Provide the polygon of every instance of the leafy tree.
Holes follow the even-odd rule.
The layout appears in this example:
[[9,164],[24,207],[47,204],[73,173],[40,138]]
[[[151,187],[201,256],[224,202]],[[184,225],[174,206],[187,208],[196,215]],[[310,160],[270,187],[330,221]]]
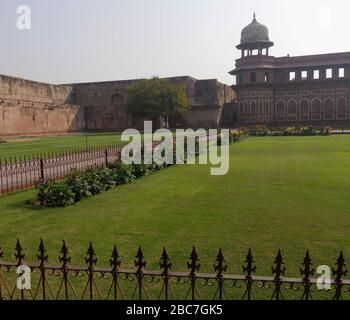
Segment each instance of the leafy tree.
[[126,112],[137,118],[151,118],[153,119],[161,116],[167,119],[183,115],[189,108],[189,105],[187,96],[186,87],[182,84],[171,84],[169,80],[155,77],[151,79],[140,80],[130,85],[126,88],[128,95],[126,107]]

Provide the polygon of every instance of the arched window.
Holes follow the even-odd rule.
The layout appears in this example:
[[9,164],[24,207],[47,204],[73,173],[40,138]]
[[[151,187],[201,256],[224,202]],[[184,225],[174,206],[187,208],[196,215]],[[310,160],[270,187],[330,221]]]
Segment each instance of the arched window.
[[279,101],[277,104],[276,108],[277,114],[284,114],[285,112],[285,103],[283,101]]
[[244,112],[244,103],[242,102],[240,102],[239,106],[240,104],[240,113],[243,114]]
[[249,114],[249,105],[247,101],[245,103],[245,114]]
[[257,110],[256,106],[256,102],[254,101],[252,101],[251,104],[251,114],[256,114]]
[[118,106],[122,104],[124,100],[122,95],[118,92],[111,97],[111,102],[113,106]]
[[270,103],[267,99],[265,102],[265,113],[268,114],[270,113]]
[[315,114],[320,114],[321,112],[321,100],[319,99],[314,99],[312,102],[312,113]]
[[297,102],[294,100],[290,100],[288,103],[288,114],[296,114],[297,112]]
[[334,113],[334,100],[330,98],[327,98],[325,101],[325,113],[332,114]]
[[345,98],[339,98],[337,101],[337,113],[346,113],[347,109],[347,105],[346,100]]
[[264,110],[264,105],[263,101],[260,101],[259,104],[259,114],[262,115],[265,113]]
[[305,99],[301,101],[300,104],[300,114],[309,114],[309,104],[308,100],[305,100]]

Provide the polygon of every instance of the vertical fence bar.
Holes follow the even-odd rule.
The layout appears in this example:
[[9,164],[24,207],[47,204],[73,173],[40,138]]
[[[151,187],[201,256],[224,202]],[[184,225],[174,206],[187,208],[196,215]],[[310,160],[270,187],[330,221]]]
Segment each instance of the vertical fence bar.
[[167,300],[169,299],[169,293],[168,295],[169,287],[169,271],[172,265],[173,264],[168,261],[170,260],[167,252],[165,247],[164,246],[163,251],[161,257],[160,263],[160,267],[162,270],[162,274],[164,282],[163,286],[164,290],[164,299]]
[[343,275],[345,277],[348,271],[349,270],[345,269],[346,265],[345,258],[344,260],[343,252],[341,252],[339,257],[337,260],[336,264],[336,268],[333,268],[333,275],[336,276],[335,281],[336,291],[333,300],[342,300],[342,293],[343,283],[342,279]]
[[[219,299],[220,301],[223,300],[223,296],[224,290],[223,285],[224,287],[223,273],[226,272],[227,268],[224,257],[222,251],[221,247],[220,249],[216,259],[216,264],[214,264],[214,269],[217,274],[216,278],[218,283],[218,287]],[[217,295],[215,295],[214,300],[216,296]]]
[[[40,242],[37,257],[40,264],[39,263],[40,279],[38,289],[37,291],[39,290],[39,287],[41,283],[43,301],[44,300],[46,300],[46,273],[45,262],[49,261],[48,260],[48,257],[46,253],[46,250],[42,239],[41,237]],[[35,298],[36,296],[38,292],[37,292],[36,291]]]
[[60,290],[63,283],[64,288],[64,292],[65,300],[69,300],[68,289],[68,272],[67,267],[68,269],[68,264],[71,260],[71,257],[69,256],[69,252],[65,242],[63,239],[62,243],[61,254],[59,257],[59,262],[62,263],[61,270],[62,270],[63,278],[60,288],[57,295],[57,299],[59,298]]
[[108,150],[106,147],[105,152],[105,166],[108,167]]
[[254,261],[251,249],[249,249],[245,262],[246,264],[247,265],[243,266],[243,272],[247,273],[246,274],[246,284],[247,288],[245,293],[243,297],[243,301],[247,296],[247,300],[252,300],[253,294],[252,288],[253,284],[252,276],[256,271],[256,266],[254,265]]
[[195,300],[196,286],[196,282],[197,276],[196,272],[199,271],[200,267],[198,254],[197,253],[195,247],[193,247],[193,249],[189,258],[191,262],[187,262],[187,266],[190,271],[189,278],[190,276],[191,286],[190,284],[191,296],[191,300]]
[[300,268],[300,274],[305,277],[302,280],[304,288],[303,296],[302,296],[301,300],[308,300],[312,299],[311,292],[311,277],[314,273],[314,271],[312,261],[310,256],[309,251],[307,251],[302,265],[303,267],[304,268]]
[[[25,255],[23,251],[23,249],[20,243],[19,239],[17,239],[15,250],[15,251],[14,255],[17,261],[17,265],[18,267],[22,265],[23,265],[23,261],[25,257]],[[22,289],[20,290],[21,294],[21,300],[24,300],[24,290]]]
[[97,262],[97,258],[95,258],[95,253],[91,241],[87,252],[87,256],[85,259],[85,260],[88,265],[88,272],[87,270],[88,276],[89,295],[89,299],[92,300],[93,300],[93,292],[94,276],[93,269],[94,271],[94,266],[95,266]]
[[112,266],[111,275],[112,273],[112,284],[111,288],[113,288],[113,294],[114,300],[117,300],[118,298],[118,271],[121,265],[121,263],[117,249],[117,246],[114,246],[110,261],[110,265]]
[[281,290],[282,280],[281,276],[285,274],[286,269],[287,268],[283,267],[284,263],[283,256],[282,258],[281,250],[279,250],[274,262],[275,266],[273,267],[272,268],[272,272],[274,276],[275,274],[274,282],[275,288],[272,297],[272,299],[280,300],[282,297]]
[[146,265],[147,264],[144,260],[144,256],[142,250],[140,245],[136,257],[137,260],[134,261],[135,267],[137,267],[136,275],[137,279],[138,298],[138,300],[142,300],[142,296],[143,280],[143,269]]

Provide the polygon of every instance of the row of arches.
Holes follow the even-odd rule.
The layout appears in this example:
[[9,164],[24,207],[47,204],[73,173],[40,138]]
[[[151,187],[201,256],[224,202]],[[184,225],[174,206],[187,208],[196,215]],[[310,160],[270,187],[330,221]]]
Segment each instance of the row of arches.
[[[309,99],[305,99],[297,100],[293,99],[286,101],[282,100],[278,100],[276,104],[276,108],[275,112],[282,115],[287,114],[318,114],[325,113],[329,114],[334,113],[348,113],[348,106],[347,99],[343,97],[336,98],[326,97],[323,102],[320,98],[315,98],[310,101]],[[239,113],[242,115],[266,114],[270,114],[274,110],[271,110],[271,100],[264,100],[257,101],[253,100],[249,103],[248,101],[240,102],[239,107]]]

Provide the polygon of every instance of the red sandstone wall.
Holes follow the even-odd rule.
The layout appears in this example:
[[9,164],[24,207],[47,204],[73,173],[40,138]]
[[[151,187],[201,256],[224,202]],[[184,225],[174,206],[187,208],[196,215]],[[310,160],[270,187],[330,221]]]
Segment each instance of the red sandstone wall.
[[84,110],[78,106],[72,104],[72,87],[66,86],[58,86],[5,76],[0,76],[0,137],[13,136],[23,136],[64,133],[68,132],[81,131],[85,129],[85,119]]

